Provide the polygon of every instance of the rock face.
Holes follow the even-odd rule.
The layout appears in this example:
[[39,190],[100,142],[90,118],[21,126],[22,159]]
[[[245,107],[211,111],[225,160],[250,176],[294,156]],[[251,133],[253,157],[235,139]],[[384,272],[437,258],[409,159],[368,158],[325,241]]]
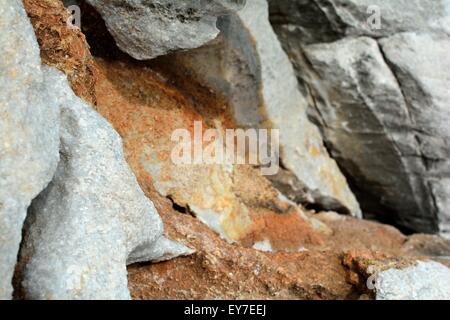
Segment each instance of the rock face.
[[231,11],[238,10],[244,5],[245,0],[191,0],[187,1],[169,0],[150,1],[140,0],[136,1],[110,0],[88,0],[88,2],[100,12],[109,30],[115,39],[117,44],[123,51],[140,60],[150,59],[178,50],[196,48],[215,38],[220,31],[215,27],[218,16],[225,15]]
[[269,177],[282,192],[297,202],[313,204],[326,209],[343,211],[356,216],[360,215],[360,208],[335,162],[329,156],[323,145],[319,130],[307,119],[306,110],[309,103],[299,90],[293,69],[268,21],[268,9],[266,0],[249,0],[244,9],[219,20],[219,27],[222,32],[220,37],[211,44],[199,49],[177,54],[174,58],[177,66],[183,65],[199,80],[227,99],[231,105],[233,117],[240,128],[261,128],[278,129],[280,134],[279,140],[281,161],[284,169],[274,176]]
[[[448,232],[448,199],[450,167],[448,163],[450,133],[448,126],[450,119],[448,106],[449,90],[448,70],[450,61],[448,57],[449,25],[449,1],[430,1],[426,6],[420,1],[390,2],[357,0],[347,1],[283,1],[271,1],[271,17],[276,30],[296,67],[297,74],[304,92],[314,103],[310,115],[320,127],[329,150],[350,181],[364,212],[385,217],[408,229],[427,233]],[[373,12],[381,12],[381,24],[378,28],[369,23],[373,17]]]
[[309,44],[335,41],[347,36],[365,36],[379,38],[407,31],[435,31],[450,34],[450,3],[446,0],[425,1],[421,0],[405,0],[395,1],[373,0],[270,0],[271,20],[279,33],[288,34],[291,39],[304,44]]
[[127,258],[132,262],[158,260],[192,252],[188,249],[162,238],[163,224],[153,205],[143,194],[123,157],[121,139],[111,126],[90,107],[73,94],[64,76],[51,69],[47,69],[47,74],[54,91],[58,95],[61,112],[61,159],[54,178],[48,187],[33,203],[25,228],[25,237],[21,255],[24,265],[22,285],[27,299],[129,299],[129,294],[127,286],[126,270]]
[[418,197],[416,201],[422,201],[431,207],[427,217],[427,210],[422,210],[419,217],[411,216],[411,225],[419,225],[424,220],[431,220],[435,223],[434,228],[444,233],[450,234],[450,116],[450,78],[449,74],[450,66],[450,58],[448,54],[450,47],[450,36],[440,34],[422,33],[402,33],[379,41],[388,62],[392,67],[396,75],[405,98],[421,152],[421,159],[425,169],[419,178],[425,185],[426,195]]
[[187,77],[184,83],[176,83],[176,78],[166,71],[156,68],[150,71],[145,63],[132,63],[128,61],[111,61],[98,59],[97,92],[97,110],[109,120],[123,138],[127,160],[147,195],[153,200],[162,197],[170,199],[175,207],[184,214],[192,214],[220,235],[226,241],[249,247],[265,243],[268,250],[275,251],[290,251],[296,252],[307,243],[321,243],[320,224],[317,228],[307,214],[307,210],[283,198],[267,179],[261,176],[259,171],[248,165],[226,164],[181,164],[172,162],[171,155],[178,142],[170,139],[175,130],[184,128],[194,136],[195,121],[199,121],[203,127],[202,132],[215,125],[233,127],[223,107],[222,100],[212,96],[209,90],[201,90],[199,85]]
[[32,199],[42,191],[50,181],[56,169],[59,157],[58,151],[59,141],[59,111],[57,107],[56,98],[52,89],[53,84],[46,79],[41,68],[38,45],[31,25],[19,0],[0,2],[0,53],[2,58],[0,64],[0,226],[0,299],[10,299],[12,290],[11,281],[21,240],[22,227],[26,214],[27,209]]
[[377,300],[450,300],[450,269],[439,263],[431,261],[427,262],[419,261],[416,265],[403,269],[389,269],[378,274],[375,281],[376,297]]

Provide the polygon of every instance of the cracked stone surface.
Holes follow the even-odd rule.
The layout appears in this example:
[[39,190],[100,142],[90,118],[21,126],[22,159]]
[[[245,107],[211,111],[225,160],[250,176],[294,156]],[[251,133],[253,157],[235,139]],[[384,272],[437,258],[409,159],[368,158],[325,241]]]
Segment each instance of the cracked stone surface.
[[340,170],[323,145],[321,136],[317,128],[308,119],[306,113],[309,102],[298,89],[298,85],[293,68],[281,46],[268,20],[268,9],[266,0],[249,0],[243,10],[220,19],[218,25],[222,32],[220,37],[209,45],[189,52],[176,54],[173,64],[182,65],[199,80],[227,99],[231,105],[233,118],[238,126],[245,128],[266,128],[279,129],[280,137],[279,141],[280,153],[283,169],[275,176],[268,176],[283,193],[295,202],[314,204],[322,208],[349,213],[355,216],[361,216],[359,205]]
[[151,59],[176,50],[197,48],[215,38],[219,32],[216,26],[217,18],[235,10],[241,9],[245,3],[245,0],[192,0],[186,1],[167,0],[86,0],[100,12],[109,30],[115,39],[118,47],[136,59],[141,60]]
[[53,89],[53,84],[46,79],[41,68],[38,43],[20,0],[11,0],[0,3],[0,85],[0,231],[0,299],[11,299],[12,287],[11,282],[22,235],[22,227],[28,207],[32,199],[42,191],[50,181],[56,169],[59,157],[58,151],[59,141],[59,111]]
[[[376,38],[384,37],[407,31],[443,32],[450,36],[450,0],[398,0],[394,1],[376,0],[269,0],[271,13],[271,20],[279,34],[288,34],[292,39],[296,39],[305,44],[309,44],[335,41],[347,36],[353,37],[364,36]],[[374,24],[373,16],[377,13],[381,15],[381,25]]]
[[[421,176],[422,180],[428,187],[426,191],[431,196],[431,213],[438,230],[445,234],[450,234],[450,104],[450,78],[449,74],[450,66],[450,57],[448,53],[450,49],[450,36],[430,33],[402,33],[379,41],[388,62],[397,76],[409,110],[418,142],[425,171]],[[422,215],[427,214],[422,210]]]
[[[271,20],[284,46],[295,66],[304,94],[312,99],[314,107],[308,110],[311,118],[319,125],[329,150],[348,178],[365,213],[392,221],[410,230],[431,233],[448,233],[448,201],[450,188],[448,154],[450,133],[448,125],[450,119],[448,105],[449,98],[448,59],[449,23],[449,1],[420,2],[416,1],[376,2],[361,0],[343,1],[271,1]],[[365,11],[370,4],[378,5],[382,14],[382,28],[375,31],[367,28]],[[321,20],[323,28],[317,26]]]
[[58,105],[61,110],[61,158],[55,176],[47,188],[33,203],[26,223],[24,240],[21,252],[22,280],[21,284],[25,297],[29,299],[130,299],[127,284],[126,262],[159,261],[181,255],[193,253],[191,249],[163,238],[163,224],[151,201],[144,195],[124,158],[121,139],[117,133],[105,119],[73,93],[64,75],[46,66],[46,76],[59,100]]

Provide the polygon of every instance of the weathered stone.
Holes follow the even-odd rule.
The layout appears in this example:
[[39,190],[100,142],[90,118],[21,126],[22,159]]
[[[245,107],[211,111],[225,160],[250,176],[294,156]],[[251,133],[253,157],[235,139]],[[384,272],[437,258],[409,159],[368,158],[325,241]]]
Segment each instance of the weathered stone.
[[61,159],[54,178],[47,188],[33,203],[26,223],[24,243],[21,252],[21,258],[24,268],[22,286],[26,298],[35,299],[129,299],[126,265],[130,256],[130,262],[151,260],[156,261],[176,255],[188,254],[193,252],[183,246],[176,246],[162,237],[163,225],[153,205],[144,195],[124,159],[121,140],[116,131],[94,110],[75,96],[63,75],[53,69],[48,68],[46,72],[54,92],[58,95],[61,112]]
[[416,265],[401,269],[391,269],[381,272],[376,276],[375,280],[376,300],[450,300],[450,269],[439,263],[431,261],[428,262],[418,261]]
[[39,54],[39,48],[31,25],[19,0],[12,0],[0,2],[0,162],[0,299],[10,299],[12,290],[11,281],[21,240],[22,227],[29,204],[47,185],[55,172],[59,157],[58,151],[59,141],[59,112],[56,99],[53,93],[53,84],[43,76]]
[[215,38],[219,32],[216,26],[217,18],[230,12],[241,8],[246,0],[191,0],[187,1],[169,0],[132,1],[128,0],[86,0],[100,12],[109,30],[115,39],[119,48],[136,59],[142,60],[154,58],[176,50],[196,48]]
[[[450,1],[425,2],[421,1],[368,1],[364,0],[284,1],[271,1],[271,16],[275,29],[295,66],[304,93],[314,101],[314,107],[308,110],[309,114],[320,127],[328,148],[348,178],[363,209],[368,214],[374,214],[411,230],[430,233],[448,232],[449,158],[448,64],[449,15]],[[379,7],[381,15],[381,26],[377,30],[367,23],[374,5]]]
[[178,140],[172,140],[172,134],[177,130],[185,128],[191,135],[192,142],[199,141],[195,136],[195,128],[199,123],[202,128],[197,131],[203,133],[212,126],[233,128],[222,101],[188,77],[175,85],[170,85],[180,79],[172,76],[166,70],[149,69],[147,63],[133,63],[128,65],[122,61],[99,60],[99,72],[96,89],[98,103],[97,108],[113,125],[123,137],[127,159],[148,196],[153,200],[162,196],[171,200],[176,208],[186,214],[192,214],[228,241],[247,247],[263,242],[273,251],[296,252],[307,243],[320,243],[323,231],[322,225],[313,223],[313,219],[307,216],[307,210],[283,198],[265,177],[250,165],[198,163],[175,163],[171,156],[178,144]]
[[310,45],[304,48],[306,56],[314,70],[309,78],[309,82],[315,89],[316,106],[325,137],[334,157],[346,173],[352,178],[352,182],[357,188],[357,197],[364,199],[365,211],[382,214],[384,210],[390,210],[405,215],[405,219],[421,219],[422,230],[432,231],[435,229],[431,195],[421,177],[426,170],[421,161],[421,149],[413,131],[414,125],[397,80],[385,61],[377,42],[370,38],[350,38],[327,44]]
[[323,42],[331,42],[347,36],[366,36],[378,38],[387,36],[406,31],[440,31],[450,34],[450,2],[446,0],[435,0],[431,1],[417,0],[399,0],[395,1],[375,0],[270,0],[271,20],[277,31],[291,39],[293,44],[300,41],[304,44],[309,44]]
[[296,202],[311,203],[323,208],[348,212],[356,216],[360,215],[359,206],[348,186],[347,182],[334,161],[329,156],[323,145],[319,131],[308,119],[306,113],[308,102],[299,90],[293,68],[269,24],[267,2],[263,0],[249,0],[243,10],[220,19],[219,26],[222,32],[220,37],[208,46],[177,54],[174,59],[176,65],[183,65],[202,82],[224,96],[230,102],[234,118],[238,126],[246,128],[262,128],[279,129],[280,135],[279,143],[282,164],[285,170],[270,178],[283,193]]
[[[429,213],[422,211],[416,222],[412,216],[410,224],[414,226],[420,225],[424,218],[428,217],[435,223],[435,231],[450,234],[450,121],[450,55],[450,36],[441,34],[403,33],[384,39],[380,39],[380,43],[387,60],[397,77],[406,101],[411,118],[414,132],[420,148],[421,161],[427,171],[419,177],[426,186],[428,197],[423,197],[422,201],[431,201]],[[404,219],[409,219],[410,212],[404,212]]]

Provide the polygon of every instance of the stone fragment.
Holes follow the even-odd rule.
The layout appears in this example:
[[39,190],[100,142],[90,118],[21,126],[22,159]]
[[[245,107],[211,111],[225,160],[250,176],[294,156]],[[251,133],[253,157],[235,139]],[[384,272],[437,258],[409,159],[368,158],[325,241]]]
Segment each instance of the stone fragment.
[[216,26],[217,18],[235,10],[239,10],[244,4],[246,0],[191,0],[185,1],[169,0],[87,0],[103,17],[110,32],[113,36],[119,48],[136,59],[141,60],[151,59],[177,50],[197,48],[215,38],[219,32]]
[[376,300],[450,300],[450,269],[439,263],[431,261],[426,262],[418,261],[416,265],[401,269],[391,269],[383,271],[376,276],[375,284],[376,296]]

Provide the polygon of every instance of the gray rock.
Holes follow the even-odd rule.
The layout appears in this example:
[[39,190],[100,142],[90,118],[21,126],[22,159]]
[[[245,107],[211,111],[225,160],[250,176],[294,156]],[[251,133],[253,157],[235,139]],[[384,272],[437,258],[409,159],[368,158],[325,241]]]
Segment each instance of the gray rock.
[[[396,77],[387,64],[376,40],[369,38],[350,38],[327,44],[310,45],[304,48],[307,59],[313,68],[308,81],[314,89],[313,93],[325,137],[334,157],[346,173],[352,177],[352,182],[357,188],[357,197],[364,200],[364,210],[374,213],[396,212],[396,222],[406,227],[415,228],[420,227],[420,231],[437,232],[435,198],[429,186],[429,172],[424,162],[424,150],[420,143],[421,139],[418,135],[422,127],[418,126],[404,97]],[[427,112],[427,123],[437,123]],[[438,113],[445,118],[446,111],[442,108]],[[412,60],[404,59],[408,65]],[[440,149],[436,144],[434,149]]]
[[313,203],[323,208],[349,212],[356,216],[360,215],[359,206],[344,177],[334,161],[329,156],[323,145],[321,136],[318,130],[307,118],[306,111],[309,103],[299,90],[294,70],[268,21],[268,8],[266,0],[248,0],[245,9],[220,19],[218,26],[222,32],[219,38],[207,46],[187,52],[177,53],[174,64],[182,65],[199,80],[227,98],[231,105],[234,117],[238,125],[245,128],[271,128],[280,130],[281,159],[285,169],[275,176],[269,178],[273,180],[278,188],[292,200],[304,203]]
[[[429,233],[448,233],[449,227],[449,146],[449,71],[448,44],[450,32],[450,1],[400,1],[342,0],[289,1],[270,1],[271,20],[296,70],[302,92],[314,102],[308,113],[321,130],[329,150],[347,176],[364,211],[386,219],[411,230]],[[374,5],[378,7],[381,17],[381,28],[375,29],[367,23]]]
[[7,299],[11,298],[12,289],[11,282],[21,240],[23,223],[29,204],[49,183],[56,169],[59,157],[58,151],[59,141],[59,112],[56,99],[52,92],[52,84],[43,77],[38,44],[32,27],[23,8],[21,0],[0,1],[0,161],[0,299]]
[[124,158],[121,140],[117,132],[94,110],[74,95],[65,77],[56,70],[48,68],[46,73],[54,91],[59,94],[61,113],[61,159],[54,178],[47,188],[33,203],[24,229],[25,235],[21,253],[21,260],[24,265],[22,285],[27,299],[130,299],[127,284],[127,260],[131,254],[131,262],[142,261],[158,261],[178,255],[191,254],[191,250],[181,245],[175,245],[162,237],[163,225],[152,203],[144,195]]
[[115,39],[119,48],[136,59],[141,60],[151,59],[177,50],[196,48],[201,46],[216,37],[219,31],[216,27],[217,18],[230,12],[241,8],[246,0],[188,0],[184,1],[174,0],[87,0],[102,16],[106,23],[107,28]]
[[439,263],[430,261],[426,262],[420,261],[415,265],[404,269],[389,269],[378,274],[375,280],[376,300],[450,300],[450,269]]
[[[450,0],[398,0],[394,1],[378,0],[270,0],[271,20],[279,34],[288,35],[293,41],[300,40],[306,44],[334,41],[347,36],[368,36],[377,38],[388,36],[407,31],[435,31],[444,32],[450,35]],[[379,12],[380,24],[373,18]]]
[[397,76],[411,116],[414,131],[421,150],[421,160],[426,169],[426,173],[421,178],[427,186],[432,201],[431,210],[428,214],[436,223],[440,232],[450,233],[450,209],[449,205],[450,193],[450,89],[450,36],[443,34],[421,33],[402,33],[379,41],[388,62]]

